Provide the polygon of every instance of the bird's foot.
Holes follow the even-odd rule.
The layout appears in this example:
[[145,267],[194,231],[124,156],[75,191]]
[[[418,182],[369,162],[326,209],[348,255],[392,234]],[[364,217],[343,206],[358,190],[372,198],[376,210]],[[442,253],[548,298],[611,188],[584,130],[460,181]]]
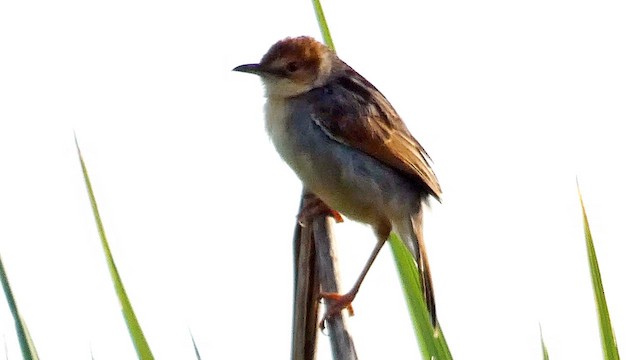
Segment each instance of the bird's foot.
[[304,202],[302,208],[297,216],[298,223],[302,226],[305,226],[311,222],[314,217],[321,215],[325,215],[333,217],[338,224],[344,221],[340,213],[333,209],[329,207],[319,198],[315,195],[310,193],[304,195]]
[[325,321],[332,317],[340,314],[344,308],[346,309],[350,317],[354,315],[354,311],[352,306],[352,302],[355,297],[355,292],[351,291],[343,295],[336,293],[320,293],[320,298],[326,300],[324,301],[330,300],[326,307],[325,313],[320,322],[319,326],[323,331],[325,327]]

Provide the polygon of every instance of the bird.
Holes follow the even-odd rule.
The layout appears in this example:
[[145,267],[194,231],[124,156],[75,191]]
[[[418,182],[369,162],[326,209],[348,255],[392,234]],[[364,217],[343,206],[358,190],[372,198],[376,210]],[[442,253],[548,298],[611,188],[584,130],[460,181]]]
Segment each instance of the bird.
[[338,57],[334,51],[311,36],[287,37],[273,44],[259,62],[236,66],[233,71],[258,75],[264,86],[266,101],[264,106],[266,131],[279,155],[301,180],[305,192],[316,198],[310,208],[301,209],[299,217],[324,211],[337,218],[341,213],[348,218],[371,226],[377,239],[376,245],[352,288],[344,294],[321,293],[321,297],[332,300],[321,322],[350,307],[367,273],[393,230],[410,251],[417,265],[425,303],[434,329],[437,325],[435,301],[430,269],[423,237],[423,205],[429,206],[431,198],[440,202],[442,191],[431,165],[431,159],[425,150],[409,131],[402,119],[384,95],[373,85]]

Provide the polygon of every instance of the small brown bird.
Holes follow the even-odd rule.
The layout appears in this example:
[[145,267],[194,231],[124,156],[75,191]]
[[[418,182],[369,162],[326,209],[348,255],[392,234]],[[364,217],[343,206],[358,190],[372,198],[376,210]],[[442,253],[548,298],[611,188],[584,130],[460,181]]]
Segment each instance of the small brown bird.
[[353,288],[344,295],[322,294],[335,300],[327,311],[325,317],[334,315],[350,305],[376,257],[392,230],[396,232],[412,253],[418,265],[425,301],[435,328],[437,322],[433,289],[422,231],[422,203],[428,203],[429,196],[440,200],[441,191],[438,181],[429,164],[429,157],[423,148],[411,134],[388,100],[369,82],[341,60],[329,48],[310,37],[286,38],[274,44],[259,63],[238,66],[232,70],[259,75],[263,82],[267,99],[265,107],[266,129],[280,156],[294,171],[303,183],[305,190],[314,194],[325,204],[352,219],[371,225],[377,237],[377,244]]

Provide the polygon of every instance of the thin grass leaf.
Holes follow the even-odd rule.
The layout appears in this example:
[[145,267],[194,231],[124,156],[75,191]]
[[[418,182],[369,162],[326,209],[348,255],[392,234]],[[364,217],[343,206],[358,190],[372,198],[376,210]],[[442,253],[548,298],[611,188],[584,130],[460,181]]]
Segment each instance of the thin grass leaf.
[[10,286],[8,277],[5,270],[5,269],[0,256],[0,280],[11,312],[14,319],[15,326],[17,335],[24,360],[35,360],[39,359],[38,355],[25,323],[18,310],[17,305]]
[[312,0],[313,5],[316,16],[322,35],[324,43],[331,49],[335,51],[335,48],[330,32],[320,1],[321,0]]
[[128,297],[120,277],[108,244],[105,231],[100,217],[96,200],[93,191],[86,166],[81,153],[76,137],[75,142],[80,162],[94,217],[109,270],[115,290],[121,305],[124,318],[139,359],[150,360],[154,358],[148,345]]
[[192,343],[196,357],[196,359],[201,360],[201,358],[197,345],[193,336],[192,332],[189,329],[189,332]]
[[35,345],[33,341],[27,326],[24,320],[24,318],[20,317],[20,322],[21,322],[24,329],[25,334],[27,343],[33,357],[33,359],[39,359],[39,357],[36,350]]
[[595,249],[582,196],[578,185],[578,193],[582,212],[586,244],[587,248],[590,271],[598,315],[602,348],[605,360],[619,360],[619,355],[615,336],[610,319],[600,272]]
[[[452,357],[440,326],[437,332],[433,328],[422,293],[417,266],[412,256],[401,241],[395,234],[391,234],[389,241],[392,249],[399,273],[402,282],[406,300],[412,320],[416,336],[422,355],[424,359],[432,359],[432,357],[438,360],[452,359]],[[319,0],[312,0],[317,19],[323,38],[324,43],[330,48],[335,51],[335,47]]]
[[541,326],[539,326],[540,330],[540,338],[542,350],[543,358],[543,360],[549,360],[549,357],[546,345],[545,344],[542,333]]
[[404,244],[396,234],[392,233],[388,241],[391,247],[403,287],[404,294],[412,321],[418,344],[420,348],[423,359],[433,359],[442,360],[453,359],[440,326],[437,331],[432,327],[431,317],[427,310],[426,304],[424,300],[418,270],[414,258]]
[[[296,236],[301,241],[307,240],[313,242],[318,263],[317,270],[319,284],[324,289],[330,291],[337,290],[337,274],[336,269],[337,263],[335,258],[332,254],[334,245],[331,233],[331,221],[325,218],[323,223],[315,221],[311,232],[303,231]],[[344,317],[340,316],[329,320],[327,325],[330,336],[330,342],[333,353],[334,359],[357,359],[354,342],[346,326]],[[326,46],[335,51],[335,47],[333,43],[323,10],[319,0],[312,0],[317,20]],[[301,355],[312,359],[316,358],[315,347],[317,341],[316,330],[312,333],[303,334],[304,346],[299,349],[295,348],[291,350],[301,350],[305,353],[291,353],[295,357]],[[310,306],[303,310],[309,320],[317,321],[317,306],[314,308]],[[301,292],[310,295],[319,291],[318,287],[312,287],[307,290]],[[299,261],[298,253],[296,248],[296,261]],[[296,309],[300,306],[309,304],[296,304]],[[307,326],[316,326],[308,322]],[[300,290],[296,284],[296,291]],[[308,286],[314,286],[310,282]],[[298,339],[294,336],[294,341]]]

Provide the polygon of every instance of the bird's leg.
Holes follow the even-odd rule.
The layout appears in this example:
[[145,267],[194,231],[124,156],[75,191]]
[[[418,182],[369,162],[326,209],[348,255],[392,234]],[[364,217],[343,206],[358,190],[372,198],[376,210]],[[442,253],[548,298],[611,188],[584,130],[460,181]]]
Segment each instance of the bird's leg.
[[306,226],[315,216],[322,215],[327,215],[333,217],[338,224],[344,221],[340,213],[333,209],[329,207],[319,198],[315,194],[309,193],[304,194],[304,201],[303,206],[297,216],[298,222],[301,226]]
[[327,319],[340,313],[343,309],[347,309],[350,316],[353,316],[354,312],[351,304],[355,297],[366,275],[384,244],[387,237],[383,237],[385,238],[379,239],[364,268],[353,287],[346,293],[342,295],[338,293],[330,293],[320,292],[320,299],[330,300],[326,307],[325,313],[321,320],[319,325],[321,329],[324,329],[324,324]]

